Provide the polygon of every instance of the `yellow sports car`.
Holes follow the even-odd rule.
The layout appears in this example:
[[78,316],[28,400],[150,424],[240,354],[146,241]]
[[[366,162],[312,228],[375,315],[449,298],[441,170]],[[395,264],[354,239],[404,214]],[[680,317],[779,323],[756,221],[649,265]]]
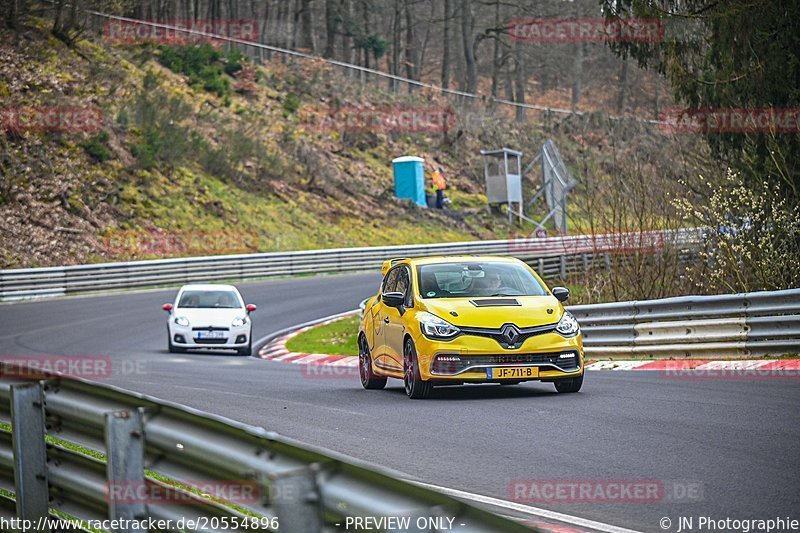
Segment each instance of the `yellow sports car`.
[[365,389],[383,389],[389,377],[403,379],[407,395],[411,398],[427,398],[434,386],[469,383],[490,383],[513,384],[531,380],[554,382],[557,392],[578,392],[582,386],[584,370],[581,332],[576,319],[561,304],[569,298],[569,291],[561,286],[550,290],[533,269],[523,262],[513,258],[465,256],[390,260],[383,264],[384,275],[379,294],[365,302],[358,337],[360,379]]

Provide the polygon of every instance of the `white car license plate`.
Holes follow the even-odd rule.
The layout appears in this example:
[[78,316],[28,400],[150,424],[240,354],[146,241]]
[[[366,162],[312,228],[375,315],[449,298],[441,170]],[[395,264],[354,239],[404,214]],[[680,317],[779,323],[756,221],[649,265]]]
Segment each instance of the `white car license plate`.
[[198,339],[217,339],[224,338],[226,332],[220,331],[198,331]]

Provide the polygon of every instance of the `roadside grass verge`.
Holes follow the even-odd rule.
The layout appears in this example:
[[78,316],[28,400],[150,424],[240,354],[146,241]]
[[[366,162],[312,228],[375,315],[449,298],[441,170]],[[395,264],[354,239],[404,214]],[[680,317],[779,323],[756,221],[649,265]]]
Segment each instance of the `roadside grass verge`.
[[332,355],[356,356],[358,354],[357,337],[359,319],[357,315],[338,319],[328,324],[317,326],[310,329],[291,338],[287,343],[287,347],[290,351],[302,353],[322,353]]

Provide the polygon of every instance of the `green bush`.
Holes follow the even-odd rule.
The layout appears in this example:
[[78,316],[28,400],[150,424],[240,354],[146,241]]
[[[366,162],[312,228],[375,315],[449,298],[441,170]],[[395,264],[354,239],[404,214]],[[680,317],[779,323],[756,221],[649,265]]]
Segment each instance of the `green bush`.
[[160,54],[159,61],[166,67],[175,72],[187,75],[192,86],[198,87],[222,97],[226,96],[230,91],[230,80],[222,75],[230,69],[234,72],[241,69],[241,54],[229,53],[224,71],[221,63],[222,54],[208,43],[177,47],[159,46]]
[[146,127],[142,132],[141,140],[131,147],[131,152],[137,159],[139,166],[146,169],[153,168],[156,164],[161,147],[160,137],[156,129],[151,127]]
[[299,109],[301,102],[300,98],[293,93],[289,93],[283,100],[282,104],[284,117],[287,118],[292,114],[293,114]]
[[222,77],[222,72],[219,66],[206,66],[201,70],[198,82],[198,85],[202,84],[203,89],[209,92],[214,93],[221,97],[226,96],[230,91],[230,81],[228,78]]
[[156,88],[159,84],[158,76],[152,69],[148,69],[145,74],[143,80],[143,85],[144,89],[149,90]]
[[242,70],[243,55],[240,51],[236,50],[232,50],[228,55],[226,59],[226,63],[224,69],[226,74],[233,75]]
[[130,118],[126,110],[122,109],[117,115],[116,119],[116,123],[120,130],[124,132],[128,130],[130,122]]
[[137,159],[139,166],[143,168],[152,168],[160,162],[172,165],[183,161],[198,148],[199,138],[198,134],[182,124],[188,119],[192,112],[191,107],[177,97],[170,97],[162,91],[147,92],[143,91],[137,96],[134,115],[140,138],[131,146],[131,152]]
[[109,133],[102,131],[83,142],[82,145],[86,152],[99,162],[107,161],[112,156],[107,144],[110,138]]

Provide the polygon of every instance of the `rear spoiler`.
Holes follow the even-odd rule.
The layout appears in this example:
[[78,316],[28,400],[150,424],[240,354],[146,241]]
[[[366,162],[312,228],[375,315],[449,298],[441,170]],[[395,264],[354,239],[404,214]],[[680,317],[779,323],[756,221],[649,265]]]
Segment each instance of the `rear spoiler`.
[[387,260],[382,263],[382,275],[384,275],[385,276],[389,269],[397,263],[405,259],[406,258],[392,258]]

